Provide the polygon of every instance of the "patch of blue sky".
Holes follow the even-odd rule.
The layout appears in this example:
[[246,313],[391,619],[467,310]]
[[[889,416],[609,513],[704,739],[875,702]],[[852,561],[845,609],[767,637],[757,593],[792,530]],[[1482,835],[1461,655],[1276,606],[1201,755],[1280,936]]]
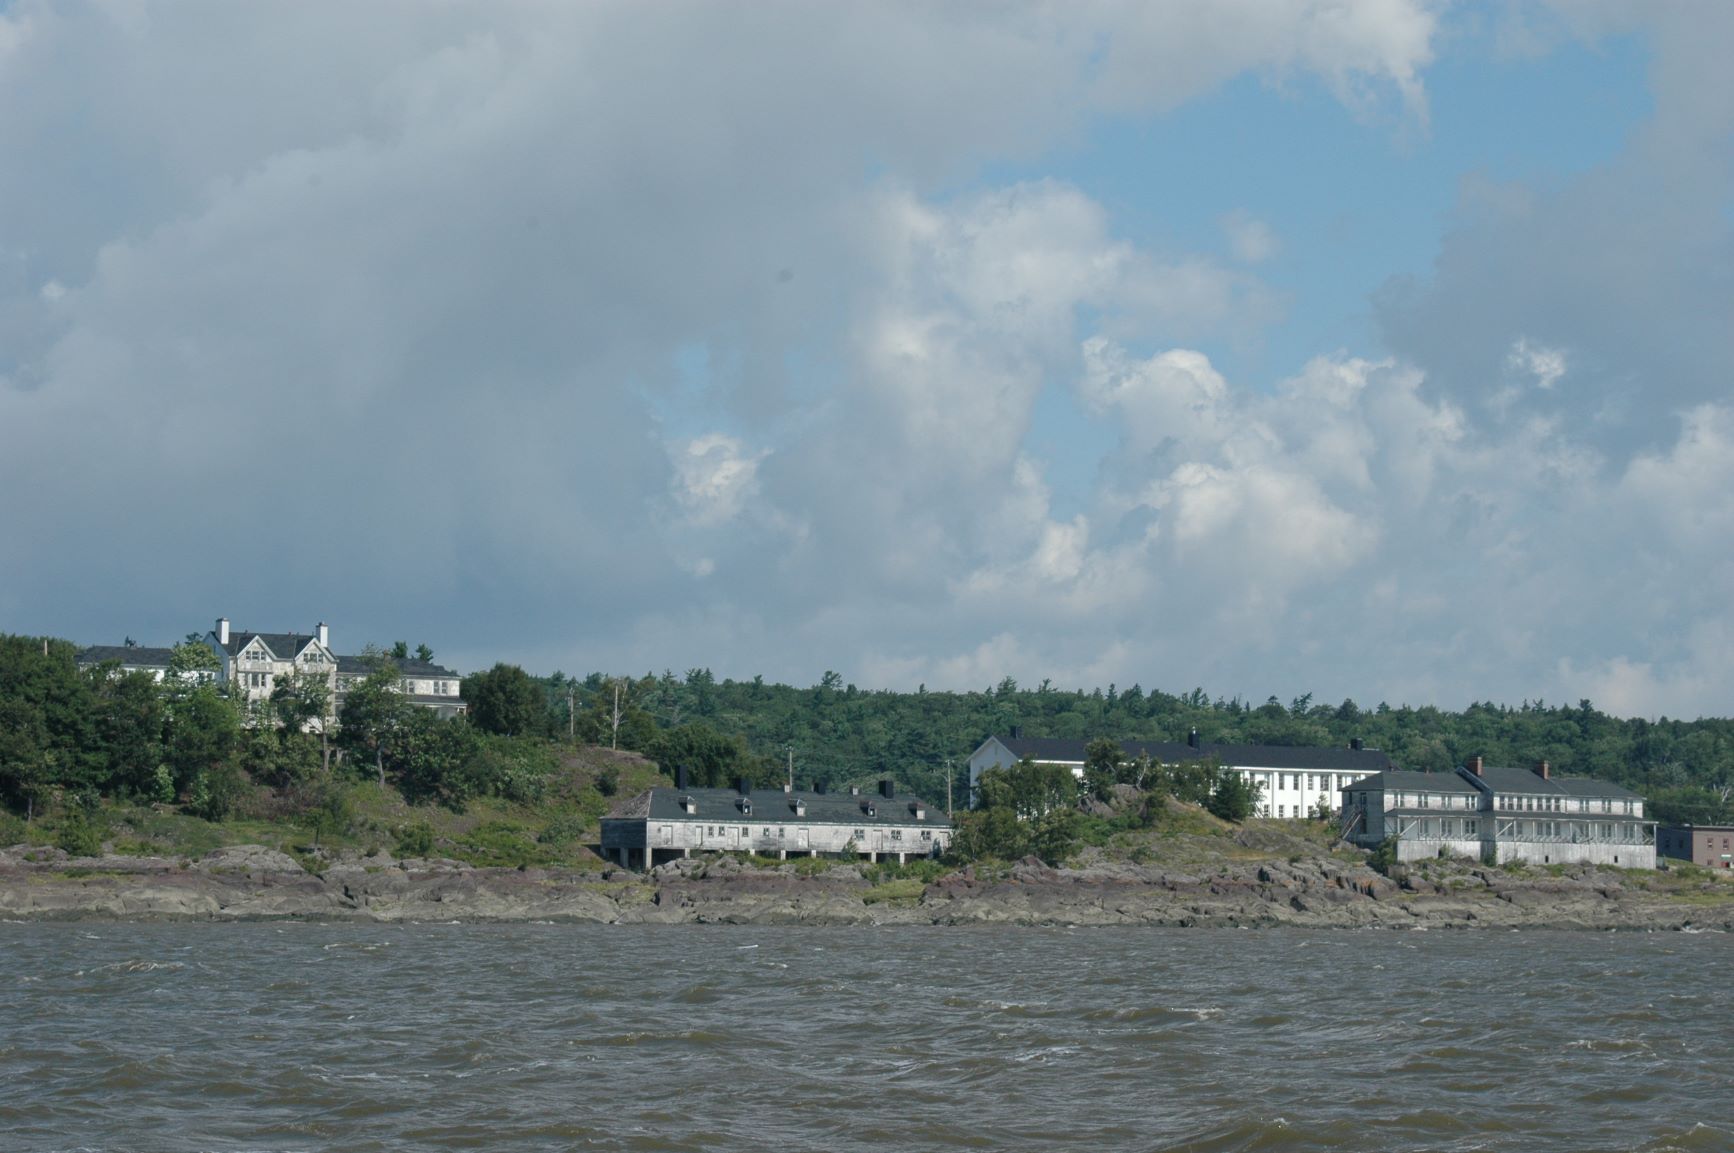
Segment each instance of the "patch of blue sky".
[[[979,174],[986,186],[1046,178],[1070,181],[1106,206],[1115,233],[1166,261],[1205,254],[1258,277],[1277,294],[1281,307],[1261,332],[1230,324],[1200,338],[1154,333],[1133,350],[1145,354],[1181,343],[1200,348],[1237,385],[1267,389],[1319,354],[1382,355],[1369,298],[1392,277],[1427,276],[1466,177],[1547,186],[1610,161],[1650,112],[1644,42],[1629,37],[1588,44],[1566,40],[1539,57],[1500,54],[1487,31],[1469,24],[1441,38],[1441,56],[1424,74],[1429,106],[1427,123],[1400,112],[1394,92],[1382,92],[1373,110],[1352,110],[1311,77],[1287,77],[1279,84],[1246,75],[1160,118],[1101,118],[1070,148],[1028,162],[995,166]],[[1223,226],[1233,212],[1266,223],[1276,240],[1275,252],[1265,261],[1242,265]]]

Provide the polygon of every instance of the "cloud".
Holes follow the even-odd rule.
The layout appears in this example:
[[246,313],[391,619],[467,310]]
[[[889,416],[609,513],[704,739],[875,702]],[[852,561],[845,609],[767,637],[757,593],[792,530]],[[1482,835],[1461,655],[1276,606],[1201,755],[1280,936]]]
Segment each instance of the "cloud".
[[758,493],[757,470],[768,451],[750,454],[739,439],[718,433],[711,433],[671,446],[670,454],[674,465],[673,494],[677,502],[698,525],[712,526],[726,522],[740,515],[747,502]]
[[[1222,216],[1234,262],[1146,240],[1118,203],[1044,171],[1103,117],[1154,117],[1249,73],[1276,86],[1318,79],[1358,113],[1425,117],[1438,10],[1404,0],[1035,4],[981,11],[923,6],[703,6],[56,4],[24,0],[0,16],[0,511],[0,617],[17,630],[172,639],[220,612],[256,627],[306,627],[323,617],[358,644],[409,634],[468,666],[515,658],[542,669],[696,664],[807,682],[829,666],[863,682],[977,687],[1005,675],[1452,701],[1604,692],[1637,708],[1669,695],[1711,708],[1717,667],[1693,638],[1726,635],[1730,482],[1727,108],[1715,16],[1696,29],[1678,8],[1616,12],[1571,34],[1641,27],[1656,43],[1656,118],[1615,163],[1552,187],[1470,186],[1430,276],[1385,290],[1376,311],[1386,347],[1329,353],[1276,382],[1239,377],[1214,347],[1260,333],[1284,305],[1261,277],[1278,244],[1262,218]],[[1095,440],[1084,443],[1043,438],[1056,396]]]
[[1238,210],[1222,217],[1221,224],[1235,258],[1244,263],[1255,264],[1267,261],[1276,255],[1280,246],[1276,236],[1269,223]]
[[1506,363],[1510,369],[1532,376],[1536,387],[1544,391],[1551,390],[1567,373],[1567,363],[1565,351],[1534,344],[1526,337],[1520,337],[1513,346]]

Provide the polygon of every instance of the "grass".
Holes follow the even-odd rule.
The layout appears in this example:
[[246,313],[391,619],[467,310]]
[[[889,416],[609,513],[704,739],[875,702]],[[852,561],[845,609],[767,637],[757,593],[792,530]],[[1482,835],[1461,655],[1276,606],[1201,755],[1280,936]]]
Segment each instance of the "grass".
[[885,902],[913,902],[921,897],[927,886],[926,882],[916,877],[907,877],[872,886],[862,897],[863,903],[870,905]]

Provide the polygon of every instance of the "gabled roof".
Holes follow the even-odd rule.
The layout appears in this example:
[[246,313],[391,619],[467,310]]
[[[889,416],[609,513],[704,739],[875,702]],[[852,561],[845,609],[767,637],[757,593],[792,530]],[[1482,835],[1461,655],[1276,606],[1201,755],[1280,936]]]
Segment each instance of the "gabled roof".
[[[1316,770],[1365,773],[1379,772],[1393,767],[1389,757],[1382,751],[1341,747],[1281,746],[1202,742],[1196,747],[1183,742],[1122,741],[1119,746],[1128,757],[1146,757],[1163,764],[1175,764],[1215,757],[1222,766],[1237,768]],[[1017,758],[1046,762],[1083,764],[1087,742],[1079,740],[995,736],[996,740]]]
[[173,654],[173,649],[126,645],[116,646],[89,646],[77,654],[76,663],[80,665],[93,665],[113,660],[129,667],[156,668],[168,668]]
[[[781,789],[754,789],[744,796],[751,801],[750,814],[741,808],[742,792],[727,788],[676,788],[656,787],[621,804],[605,820],[679,820],[741,825],[770,823],[869,826],[914,826],[948,830],[951,825],[944,812],[907,793],[888,798],[876,793],[816,793],[809,791],[786,793]],[[692,797],[697,811],[688,814],[680,802],[682,797]],[[796,814],[796,800],[804,802],[804,813]],[[919,806],[926,816],[918,820],[914,810]]]
[[311,634],[279,633],[265,633],[246,631],[231,631],[228,644],[222,646],[230,657],[238,656],[254,639],[261,640],[274,658],[283,661],[293,661],[308,646],[317,643],[317,637]]

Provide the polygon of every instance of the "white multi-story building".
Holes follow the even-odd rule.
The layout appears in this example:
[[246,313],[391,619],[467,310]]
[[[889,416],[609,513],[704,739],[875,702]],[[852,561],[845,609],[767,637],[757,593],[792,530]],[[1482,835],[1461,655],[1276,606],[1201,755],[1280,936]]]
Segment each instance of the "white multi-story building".
[[[1143,758],[1167,766],[1212,759],[1223,768],[1238,773],[1258,790],[1259,801],[1254,815],[1263,818],[1300,818],[1312,814],[1323,805],[1335,813],[1343,787],[1392,767],[1389,757],[1380,751],[1365,749],[1358,739],[1346,747],[1329,748],[1205,743],[1193,729],[1186,743],[1121,741],[1122,755],[1131,760]],[[1014,729],[1012,736],[989,736],[969,758],[971,799],[975,804],[981,774],[995,768],[1008,768],[1022,760],[1068,767],[1079,778],[1083,777],[1086,741],[1025,737]]]
[[1650,869],[1656,864],[1655,823],[1644,819],[1644,799],[1619,785],[1583,778],[1557,778],[1544,760],[1531,769],[1487,767],[1478,756],[1453,773],[1385,772],[1355,783],[1344,792],[1344,836],[1353,843],[1371,849],[1391,840],[1398,860],[1409,861],[1446,854],[1476,858],[1491,863],[1519,860],[1537,864],[1591,863]]
[[[336,721],[344,695],[354,683],[375,671],[375,658],[334,653],[327,624],[320,622],[311,633],[267,633],[233,629],[227,618],[219,618],[203,640],[213,653],[213,669],[190,675],[240,687],[249,703],[267,702],[281,679],[292,674],[315,677],[325,682],[330,703],[326,723]],[[442,716],[454,716],[467,711],[461,696],[461,679],[456,672],[428,661],[391,659],[399,690],[413,704],[435,710]],[[170,672],[173,649],[126,646],[92,646],[79,653],[78,663],[86,667],[110,662],[124,672],[145,672],[161,682]]]

